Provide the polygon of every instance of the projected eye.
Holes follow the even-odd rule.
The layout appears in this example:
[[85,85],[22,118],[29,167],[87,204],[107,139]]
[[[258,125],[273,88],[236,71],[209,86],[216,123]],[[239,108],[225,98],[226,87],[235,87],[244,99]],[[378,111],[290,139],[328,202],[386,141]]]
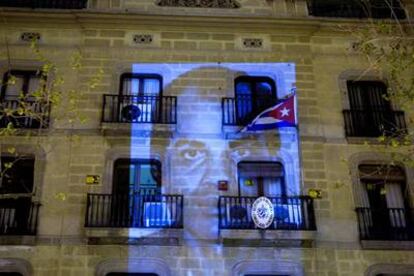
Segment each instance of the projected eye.
[[196,160],[204,157],[205,156],[205,152],[198,150],[190,149],[188,150],[184,150],[182,154],[183,154],[184,158],[190,160]]

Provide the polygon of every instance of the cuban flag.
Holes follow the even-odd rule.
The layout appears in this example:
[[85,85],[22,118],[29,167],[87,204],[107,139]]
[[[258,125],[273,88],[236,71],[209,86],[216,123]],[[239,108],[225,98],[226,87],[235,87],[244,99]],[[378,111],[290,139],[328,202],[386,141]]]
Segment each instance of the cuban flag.
[[249,124],[243,128],[240,132],[253,131],[259,131],[279,128],[280,127],[293,127],[297,125],[296,110],[296,106],[295,93],[291,94],[291,95],[279,102],[274,106],[267,109],[262,112]]

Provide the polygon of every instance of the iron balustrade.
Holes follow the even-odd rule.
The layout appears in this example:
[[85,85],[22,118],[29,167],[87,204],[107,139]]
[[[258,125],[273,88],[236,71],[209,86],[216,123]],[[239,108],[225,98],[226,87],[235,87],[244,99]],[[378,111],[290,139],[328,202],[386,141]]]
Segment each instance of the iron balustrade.
[[31,202],[30,198],[22,198],[18,199],[4,199],[0,200],[0,235],[36,235],[37,231],[37,226],[39,210],[41,204],[37,202]]
[[176,124],[177,118],[177,98],[174,96],[159,96],[141,95],[135,96],[125,95],[112,95],[106,94],[103,99],[102,122],[111,123],[149,123],[172,124]]
[[[313,199],[307,196],[290,196],[288,197],[268,197],[273,204],[274,208],[275,217],[273,222],[268,229],[271,230],[316,230],[315,216],[314,213]],[[252,206],[257,197],[237,196],[220,196],[218,201],[219,223],[219,229],[257,229],[251,216],[251,212]]]
[[0,3],[0,7],[9,7],[32,8],[37,8],[58,9],[86,9],[88,0],[2,0]]
[[273,97],[252,97],[248,95],[241,96],[237,96],[236,98],[231,98],[227,97],[222,99],[222,126],[230,126],[245,125],[249,123],[261,112],[277,103],[277,99]]
[[405,19],[406,17],[404,9],[400,5],[399,0],[379,1],[375,1],[373,0],[365,2],[358,0],[308,0],[308,7],[309,15],[320,17],[328,17],[351,18],[378,18],[376,19],[392,18]]
[[[46,128],[49,126],[50,116],[50,104],[42,104],[41,102],[29,99],[22,100],[17,98],[11,98],[9,97],[0,101],[0,128],[4,128],[8,126],[9,123],[12,123],[14,128],[29,128],[33,129],[40,128]],[[20,114],[19,110],[25,111],[29,114]],[[9,112],[12,115],[8,115]]]
[[413,224],[414,214],[413,209],[397,208],[377,209],[367,208],[356,208],[357,217],[358,219],[360,239],[363,240],[414,240],[414,228]]
[[145,194],[147,195],[137,194],[132,195],[124,194],[87,194],[87,206],[85,223],[85,227],[138,228],[183,228],[183,195],[157,195]]
[[377,137],[383,134],[388,134],[407,130],[406,129],[406,123],[405,119],[404,112],[400,111],[378,111],[356,110],[343,110],[344,119],[345,125],[345,132],[347,137]]

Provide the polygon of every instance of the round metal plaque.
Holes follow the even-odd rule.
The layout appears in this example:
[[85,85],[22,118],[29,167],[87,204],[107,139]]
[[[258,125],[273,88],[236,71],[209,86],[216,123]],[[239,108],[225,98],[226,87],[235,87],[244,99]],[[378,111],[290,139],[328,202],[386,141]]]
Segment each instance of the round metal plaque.
[[268,198],[264,197],[258,197],[254,202],[251,211],[251,216],[257,228],[265,229],[267,228],[273,223],[274,219],[274,208],[272,203]]

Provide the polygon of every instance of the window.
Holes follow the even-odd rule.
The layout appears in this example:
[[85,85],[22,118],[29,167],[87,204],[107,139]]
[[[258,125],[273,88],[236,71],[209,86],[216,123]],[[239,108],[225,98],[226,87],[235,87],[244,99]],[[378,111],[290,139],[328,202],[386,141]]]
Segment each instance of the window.
[[276,91],[276,87],[274,82],[271,78],[267,77],[260,77],[242,76],[235,79],[235,90],[236,112],[236,118],[239,123],[243,125],[249,122],[262,111],[269,107],[273,106],[277,100]]
[[314,16],[327,17],[363,18],[395,18],[402,19],[406,18],[404,10],[401,5],[399,0],[370,0],[366,1],[354,0],[311,0],[307,1],[308,5],[309,14]]
[[411,217],[409,205],[407,196],[408,192],[406,185],[406,181],[404,172],[402,168],[395,166],[386,166],[367,164],[361,164],[359,167],[359,175],[362,188],[362,204],[365,206],[357,208],[358,217],[360,226],[360,234],[362,239],[383,240],[405,240],[414,238],[412,234],[410,217]]
[[238,165],[238,173],[239,195],[242,196],[266,196],[270,197],[275,196],[286,196],[286,189],[284,181],[284,172],[282,164],[275,162],[240,162]]
[[119,96],[119,105],[118,109],[121,113],[121,119],[126,122],[157,122],[161,118],[162,80],[161,76],[154,74],[142,74],[124,73],[121,77]]
[[387,88],[384,83],[377,81],[348,81],[347,84],[349,103],[350,110],[344,110],[345,128],[347,136],[367,137],[377,137],[383,134],[388,134],[393,131],[398,130],[405,129],[404,115],[403,112],[392,110],[391,103],[386,99],[387,95]]
[[[49,110],[49,106],[45,104],[40,104],[40,102],[33,97],[33,93],[38,89],[41,84],[42,75],[35,71],[12,70],[5,73],[3,77],[3,85],[1,90],[0,103],[1,109],[5,108],[13,110],[17,109],[22,106],[22,101],[25,101],[25,110],[29,111],[31,115],[27,115],[15,112],[10,116],[1,116],[0,121],[0,127],[6,127],[10,122],[16,128],[32,128],[47,127],[48,123]],[[13,78],[13,83],[11,83],[11,78]]]
[[0,201],[0,233],[5,234],[34,234],[36,224],[36,220],[38,208],[38,204],[32,202],[32,196],[34,180],[34,158],[30,157],[21,157],[17,158],[13,157],[1,157],[1,164],[2,176],[0,179],[0,194],[4,195]]
[[128,95],[132,96],[141,95],[162,96],[162,78],[160,75],[152,74],[143,74],[125,73],[121,75],[120,92],[121,95]]
[[161,163],[154,159],[119,159],[115,161],[114,167],[113,190],[113,194],[150,194],[159,193],[161,188]]
[[[21,94],[25,95],[29,95],[38,89],[41,77],[41,75],[36,71],[11,70],[11,71],[5,73],[3,77],[3,84],[1,94],[2,92],[1,99],[17,99]],[[12,76],[15,81],[14,85],[9,83]]]
[[201,1],[187,0],[158,0],[156,5],[163,7],[181,7],[202,8],[232,8],[230,9],[239,8],[240,4],[235,0],[220,0],[222,1],[214,0]]

